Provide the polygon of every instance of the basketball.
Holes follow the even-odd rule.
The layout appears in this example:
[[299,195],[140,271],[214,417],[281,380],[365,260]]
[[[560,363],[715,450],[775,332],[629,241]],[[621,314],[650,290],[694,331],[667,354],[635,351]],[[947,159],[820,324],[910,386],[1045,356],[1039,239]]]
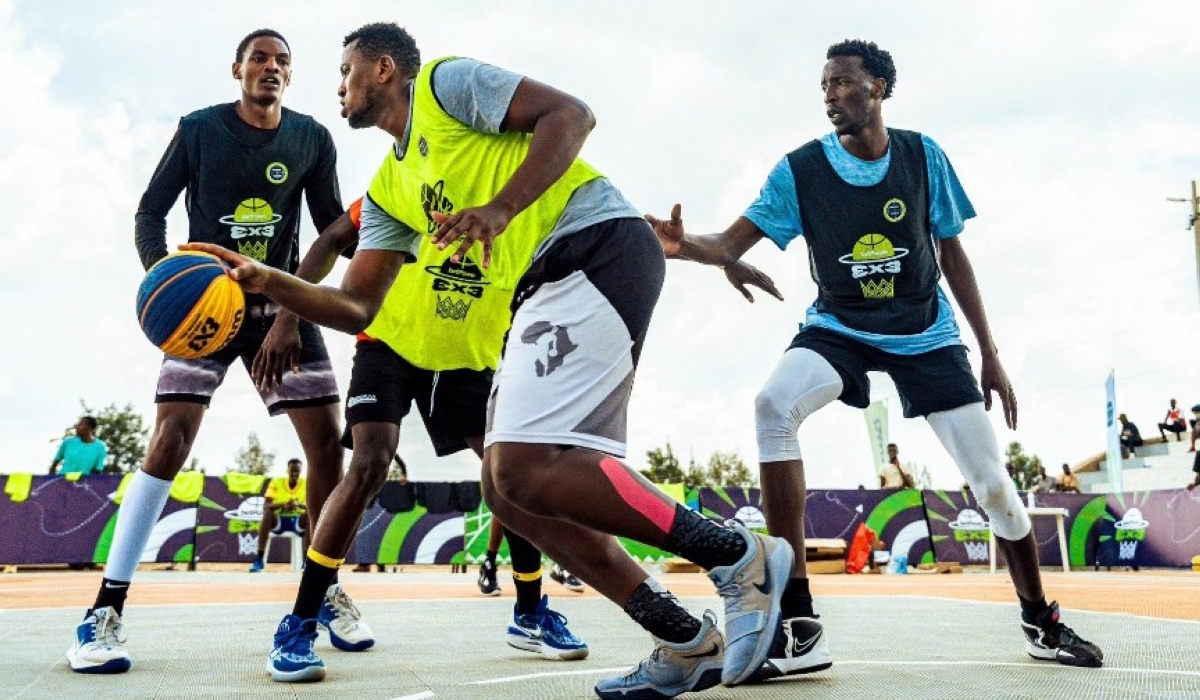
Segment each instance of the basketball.
[[229,274],[229,267],[217,257],[203,252],[188,251],[173,253],[156,263],[147,273],[138,290],[136,309],[140,326],[150,341],[168,355],[190,359],[202,357],[214,353],[226,345],[240,329],[245,310],[244,295],[239,285]]

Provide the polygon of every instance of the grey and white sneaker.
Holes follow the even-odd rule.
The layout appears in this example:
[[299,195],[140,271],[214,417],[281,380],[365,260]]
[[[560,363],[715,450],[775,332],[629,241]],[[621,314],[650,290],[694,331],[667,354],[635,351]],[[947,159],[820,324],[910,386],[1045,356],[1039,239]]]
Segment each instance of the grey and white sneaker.
[[335,648],[344,651],[354,652],[366,650],[374,645],[375,641],[370,627],[362,620],[360,612],[339,584],[335,583],[329,587],[318,613],[317,623],[329,632],[331,642]]
[[593,689],[602,700],[663,700],[687,692],[701,691],[720,684],[724,655],[724,645],[722,636],[716,625],[716,619],[713,611],[706,611],[702,619],[702,628],[694,640],[680,644],[674,644],[655,638],[655,647],[651,654],[625,676],[600,680]]
[[746,554],[739,561],[731,565],[712,568],[709,575],[725,602],[725,629],[726,651],[721,683],[731,686],[746,682],[759,672],[769,656],[781,619],[781,599],[794,563],[794,551],[785,540],[753,533],[735,520],[728,524],[743,537],[747,544]]

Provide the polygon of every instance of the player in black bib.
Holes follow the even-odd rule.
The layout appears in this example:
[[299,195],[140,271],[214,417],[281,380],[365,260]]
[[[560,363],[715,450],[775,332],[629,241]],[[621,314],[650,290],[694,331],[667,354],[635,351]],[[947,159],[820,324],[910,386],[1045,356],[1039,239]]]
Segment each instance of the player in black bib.
[[[310,117],[284,108],[281,99],[292,74],[290,47],[278,32],[262,28],[249,34],[238,46],[231,73],[241,86],[241,100],[200,110],[184,117],[142,197],[136,219],[136,245],[143,265],[148,268],[167,254],[165,217],[183,190],[189,219],[189,240],[217,244],[278,269],[295,272],[298,262],[300,211],[302,195],[317,229],[323,231],[343,214],[336,172],[336,152],[329,132]],[[249,370],[267,357],[286,356],[291,369],[278,385],[258,390],[271,416],[286,412],[295,427],[309,464],[307,500],[314,525],[325,501],[341,477],[343,451],[340,445],[339,391],[319,329],[280,311],[264,297],[249,295],[244,325],[228,346],[212,356],[194,360],[164,357],[156,394],[157,417],[146,460],[129,485],[120,508],[104,578],[97,599],[77,629],[75,642],[67,654],[73,671],[88,673],[120,673],[132,665],[123,643],[121,616],[128,587],[175,478],[188,456],[207,407],[229,366],[239,358]],[[335,579],[322,606],[320,618],[338,649],[361,650],[374,644],[371,632]],[[314,246],[326,244],[322,235]]]
[[[807,244],[809,267],[819,292],[796,336],[756,399],[756,427],[760,456],[763,505],[770,533],[788,540],[798,554],[782,603],[784,621],[761,677],[818,671],[832,665],[832,656],[814,612],[804,560],[805,478],[797,432],[805,418],[836,399],[860,409],[869,406],[869,371],[886,371],[896,384],[906,417],[924,417],[967,479],[1004,556],[1021,606],[1021,623],[1029,656],[1074,666],[1101,667],[1103,652],[1060,622],[1058,604],[1046,602],[1030,519],[1003,467],[994,430],[985,412],[998,393],[1008,427],[1016,429],[1016,396],[999,359],[970,261],[958,238],[965,220],[976,215],[944,153],[929,136],[883,126],[882,103],[892,92],[897,72],[889,53],[866,41],[845,41],[829,48],[821,79],[825,108],[835,132],[798,148],[778,162],[756,202],[724,232],[708,236],[686,235],[677,204],[668,221],[648,216],[668,255],[724,266],[733,262],[766,237],[781,248],[801,236]],[[976,381],[950,303],[938,284],[943,275],[980,345],[982,373]]]

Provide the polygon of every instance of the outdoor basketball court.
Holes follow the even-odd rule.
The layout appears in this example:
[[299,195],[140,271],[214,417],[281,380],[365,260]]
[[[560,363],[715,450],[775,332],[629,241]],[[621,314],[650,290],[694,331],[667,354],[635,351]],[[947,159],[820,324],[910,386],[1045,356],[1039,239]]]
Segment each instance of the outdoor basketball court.
[[[63,657],[74,629],[99,580],[99,572],[7,574],[0,578],[1,698],[96,698],[104,700],[190,698],[361,698],[369,700],[591,698],[594,681],[631,667],[651,650],[648,636],[597,594],[572,595],[546,579],[553,606],[569,618],[571,629],[592,647],[586,661],[554,662],[507,647],[502,634],[513,604],[509,583],[502,598],[479,597],[472,575],[453,575],[440,567],[385,574],[343,574],[343,581],[377,635],[376,648],[356,655],[333,650],[324,634],[317,647],[329,670],[325,682],[302,685],[273,683],[264,671],[274,626],[290,606],[298,576],[277,570],[257,575],[220,571],[139,573],[125,614],[134,669],[116,677],[72,674]],[[686,698],[1091,698],[1200,698],[1200,621],[1194,598],[1200,573],[1046,573],[1047,588],[1066,608],[1067,622],[1106,651],[1105,669],[1075,669],[1031,660],[1025,654],[1012,603],[1005,575],[818,576],[812,582],[835,657],[834,668],[817,674],[733,689],[718,687]],[[693,573],[661,576],[696,611],[720,605],[705,577]]]

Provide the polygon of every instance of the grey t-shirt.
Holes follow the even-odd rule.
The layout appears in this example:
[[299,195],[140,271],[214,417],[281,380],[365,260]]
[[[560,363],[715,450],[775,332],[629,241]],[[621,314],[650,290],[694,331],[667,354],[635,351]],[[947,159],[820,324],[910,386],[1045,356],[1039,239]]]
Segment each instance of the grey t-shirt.
[[[476,130],[485,133],[499,133],[513,95],[524,76],[471,59],[460,58],[442,62],[435,70],[432,81],[435,96],[449,115]],[[640,212],[605,178],[597,178],[577,188],[551,232],[535,252],[535,259],[557,240],[603,221],[621,218],[641,218]],[[369,197],[364,199],[358,250],[397,250],[414,256],[420,244],[420,234],[376,206]],[[405,133],[395,146],[396,156],[402,158],[409,140],[411,113]]]

